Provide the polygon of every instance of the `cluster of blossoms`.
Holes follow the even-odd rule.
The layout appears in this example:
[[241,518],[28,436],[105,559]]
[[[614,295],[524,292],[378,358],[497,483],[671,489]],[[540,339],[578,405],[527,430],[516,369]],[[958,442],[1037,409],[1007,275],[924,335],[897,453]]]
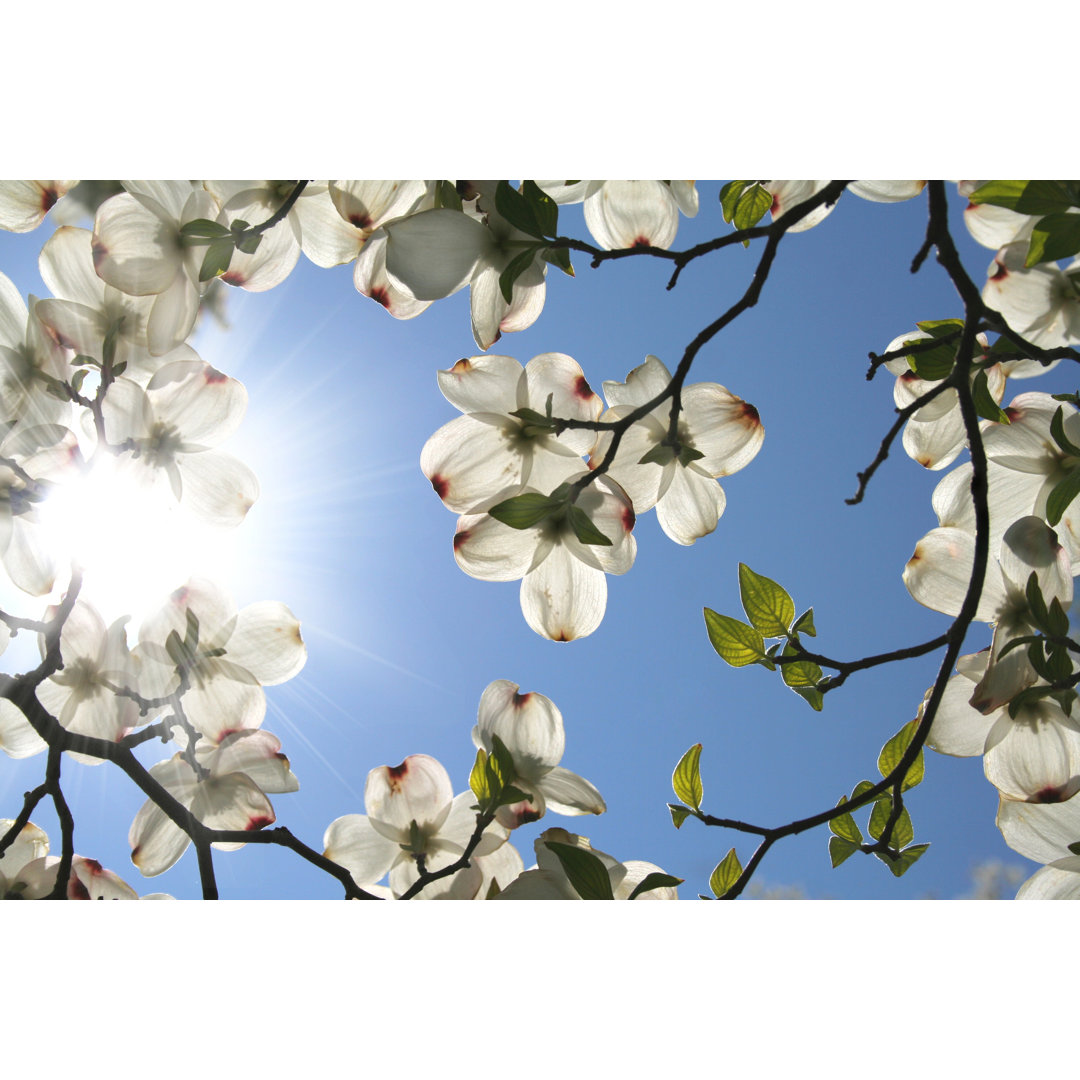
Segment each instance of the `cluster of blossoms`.
[[[1030,378],[1052,368],[1058,361],[1005,360],[1011,345],[1003,336],[992,349],[981,334],[971,368],[977,407],[982,379],[980,432],[988,463],[989,561],[975,618],[994,627],[990,649],[961,658],[932,722],[926,745],[948,755],[982,757],[985,774],[999,792],[998,824],[1008,845],[1045,866],[1021,887],[1018,898],[1080,898],[1080,720],[1075,713],[1077,666],[1067,642],[1074,575],[1080,571],[1080,504],[1075,499],[1080,458],[1080,417],[1074,405],[1041,392],[1021,393],[1002,409],[1007,378]],[[1038,215],[1022,214],[1002,206],[972,202],[963,219],[977,242],[998,249],[982,294],[984,303],[1004,316],[1010,327],[1043,348],[1080,344],[1079,260],[1062,270],[1053,260],[1024,267]],[[943,476],[931,500],[940,525],[920,540],[903,573],[910,594],[923,605],[955,617],[964,603],[975,558],[976,528],[971,486],[973,466],[966,462]],[[904,450],[924,467],[941,470],[953,462],[967,441],[955,389],[949,388],[912,414],[904,434]],[[945,379],[921,378],[915,354],[887,362],[897,379],[895,397],[898,408],[912,404]],[[890,342],[889,351],[948,332],[958,336],[955,328],[935,324]],[[981,182],[961,182],[961,193],[972,196]]]
[[[499,679],[484,689],[472,738],[478,754],[469,790],[455,796],[449,775],[439,762],[426,754],[409,755],[397,766],[375,768],[368,774],[364,795],[366,814],[348,814],[333,821],[324,834],[325,856],[346,868],[359,888],[384,898],[453,899],[579,899],[547,841],[557,840],[589,849],[588,841],[558,829],[549,829],[535,842],[539,867],[524,871],[523,860],[509,840],[510,831],[542,818],[547,810],[570,816],[604,813],[605,802],[592,783],[559,765],[566,744],[562,716],[550,698],[534,692],[521,694],[517,684]],[[677,898],[674,881],[649,863],[619,864],[602,852],[594,852],[623,900],[652,872],[664,877],[667,883],[639,893],[649,899]],[[420,886],[422,870],[432,873],[459,865],[457,870]]]
[[[27,823],[15,835],[11,844],[0,856],[0,900],[28,900],[48,898],[55,891],[61,858],[49,854],[49,841],[45,832],[32,823]],[[95,860],[76,855],[72,858],[70,873],[63,897],[70,900],[155,900],[174,899],[170,895],[162,893],[149,894],[141,897],[115,873],[105,869]],[[4,818],[0,823],[0,837],[4,837],[17,823]]]
[[[454,539],[454,557],[465,572],[482,580],[521,580],[521,608],[531,629],[552,640],[567,641],[593,633],[604,617],[607,590],[605,574],[625,573],[635,560],[635,514],[655,507],[664,532],[684,546],[713,531],[726,502],[717,479],[743,468],[758,452],[764,435],[756,409],[713,382],[685,388],[675,438],[668,438],[671,405],[664,399],[672,377],[661,361],[651,355],[621,383],[605,382],[606,411],[575,360],[562,354],[548,353],[533,358],[525,367],[512,357],[489,355],[463,359],[438,377],[444,396],[464,414],[437,430],[422,450],[421,467],[445,505],[460,515]],[[612,456],[613,434],[598,425],[611,425],[657,401],[627,432]],[[607,471],[589,473],[603,463]]]

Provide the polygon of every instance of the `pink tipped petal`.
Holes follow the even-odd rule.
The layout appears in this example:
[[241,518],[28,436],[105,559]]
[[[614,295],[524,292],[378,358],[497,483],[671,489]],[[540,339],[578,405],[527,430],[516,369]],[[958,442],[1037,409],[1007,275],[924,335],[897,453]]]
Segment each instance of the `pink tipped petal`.
[[538,567],[523,578],[520,593],[522,611],[529,626],[540,635],[556,641],[568,641],[587,636],[597,629],[606,610],[607,588],[604,572],[585,565],[561,544],[556,544],[548,556]]
[[[1027,799],[1045,791],[1066,789],[1074,776],[1080,775],[1080,732],[1068,724],[1018,718],[1017,722],[1009,719],[1007,736],[985,752],[984,767],[987,778],[1005,796],[1017,799]],[[1066,718],[1052,706],[1063,722]]]
[[[929,608],[955,617],[959,612],[967,592],[974,558],[974,536],[955,528],[937,528],[919,540],[902,576],[909,592],[916,601]],[[1005,597],[1004,585],[997,563],[992,561],[988,564],[981,598],[976,617],[981,621],[991,621]]]
[[449,370],[437,372],[439,387],[449,402],[464,413],[486,413],[507,415],[521,407],[529,405],[527,383],[522,365],[513,357],[490,354],[461,359]]
[[518,685],[506,680],[496,680],[485,689],[480,701],[477,726],[473,730],[473,744],[490,752],[493,748],[492,736],[498,736],[513,756],[518,772],[523,778],[537,780],[561,760],[566,745],[561,713],[550,699],[536,692],[519,693]]
[[657,519],[662,529],[669,538],[682,545],[692,545],[697,539],[714,531],[726,505],[726,496],[717,481],[697,471],[692,464],[688,467],[676,464],[673,470],[670,485],[656,507]]
[[523,577],[536,562],[547,546],[541,540],[540,533],[536,528],[521,530],[511,528],[484,514],[462,516],[459,520],[454,539],[454,556],[460,568],[472,577],[490,581],[512,581]]
[[584,210],[587,227],[599,246],[609,249],[630,248],[641,246],[668,248],[674,240],[678,225],[678,211],[670,189],[662,181],[642,180],[616,181],[609,179],[597,193],[586,200]]
[[724,387],[714,383],[700,383],[683,390],[684,419],[690,435],[689,444],[706,455],[695,464],[715,477],[730,475],[746,466],[758,453],[763,443],[764,431],[757,409],[731,393]]
[[427,755],[413,754],[396,767],[383,766],[369,771],[365,789],[365,807],[374,829],[398,843],[408,843],[410,839],[410,823],[414,820],[424,834],[430,836],[437,832],[449,814],[453,797],[451,782],[445,768],[435,759]]

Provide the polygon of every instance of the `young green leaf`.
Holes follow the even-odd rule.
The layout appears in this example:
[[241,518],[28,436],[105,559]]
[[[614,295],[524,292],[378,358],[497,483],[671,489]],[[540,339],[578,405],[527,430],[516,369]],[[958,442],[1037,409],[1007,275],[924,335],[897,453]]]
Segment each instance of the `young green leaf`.
[[738,200],[748,186],[752,185],[756,181],[742,180],[733,180],[724,185],[720,193],[720,199],[724,221],[728,223],[732,222]]
[[823,692],[816,687],[810,686],[792,686],[791,689],[806,701],[816,711],[822,711],[823,707]]
[[452,181],[441,180],[437,182],[435,193],[435,208],[447,208],[461,211],[463,207],[461,197]]
[[612,541],[598,529],[585,512],[575,505],[570,505],[567,509],[567,518],[578,540],[584,544],[604,546],[612,546]]
[[993,397],[988,386],[987,370],[983,369],[978,372],[973,381],[972,386],[973,405],[978,416],[993,422],[1008,424],[1010,423],[1009,417]]
[[891,800],[879,800],[874,803],[868,826],[869,835],[875,840],[880,840],[892,810],[892,804]]
[[543,239],[544,233],[530,204],[521,193],[516,190],[506,181],[499,181],[496,191],[496,211],[515,228],[531,236]]
[[672,778],[673,790],[679,799],[694,810],[699,810],[703,794],[703,787],[699,771],[699,763],[703,745],[699,743],[690,747],[684,754],[675,768]]
[[894,827],[891,840],[893,846],[900,848],[906,848],[914,839],[913,827],[908,809],[904,807]]
[[[886,777],[896,768],[915,735],[919,721],[915,719],[904,725],[883,747],[878,757],[878,767],[882,777]],[[924,774],[924,765],[923,754],[921,750],[909,769],[900,789],[905,791],[915,786],[922,781]]]
[[572,886],[584,900],[614,900],[607,870],[599,857],[587,850],[563,843],[548,841],[547,846],[558,858]]
[[771,208],[773,203],[773,195],[761,185],[756,183],[740,194],[735,209],[733,219],[734,226],[738,230],[751,228],[757,224]]
[[483,748],[478,748],[476,758],[469,779],[469,787],[482,807],[491,798],[492,793],[487,764],[488,755]]
[[[850,813],[845,813],[829,821],[829,829],[834,835],[858,845],[862,843],[862,834]],[[847,802],[846,797],[842,797],[837,805],[841,805]]]
[[1046,520],[1052,526],[1056,526],[1060,521],[1066,510],[1080,492],[1080,465],[1075,465],[1052,490],[1046,500]]
[[813,608],[811,607],[797,618],[791,628],[791,632],[794,636],[800,633],[805,633],[812,637],[816,636],[816,630],[813,619]]
[[1033,230],[1025,266],[1029,268],[1043,262],[1053,262],[1073,255],[1080,251],[1080,215],[1072,213],[1054,213],[1041,218]]
[[688,807],[675,804],[668,804],[668,808],[671,815],[673,824],[676,829],[679,829],[685,820],[692,812]]
[[510,304],[513,299],[513,286],[517,279],[530,268],[534,259],[537,247],[530,247],[522,250],[505,268],[500,275],[499,280],[500,291],[505,301]]
[[574,277],[575,273],[571,261],[569,249],[565,248],[559,248],[549,247],[541,250],[541,258],[545,261],[557,267],[569,276]]
[[1008,208],[1022,214],[1035,215],[1055,214],[1078,204],[1074,193],[1063,181],[994,180],[982,185],[969,195],[969,201],[976,204],[988,203]]
[[558,204],[531,180],[526,180],[522,182],[521,193],[528,204],[544,236],[556,237],[558,228]]
[[230,236],[230,231],[228,227],[208,219],[195,219],[184,224],[179,231],[181,239],[189,242],[207,239],[217,239]]
[[1080,449],[1067,436],[1064,429],[1063,407],[1059,407],[1052,418],[1050,428],[1051,435],[1060,449],[1068,455],[1080,458]]
[[519,530],[529,528],[537,524],[562,507],[562,503],[539,493],[526,493],[506,500],[489,509],[489,515],[502,523]]
[[785,635],[795,616],[795,607],[790,595],[773,580],[756,573],[745,564],[739,563],[739,576],[741,601],[750,622],[764,637],[779,637]]
[[745,666],[756,662],[766,656],[762,635],[754,628],[736,619],[719,614],[708,608],[704,608],[704,616],[710,640],[717,653],[729,664],[736,667]]
[[837,867],[859,849],[860,845],[844,838],[835,835],[830,837],[829,844],[829,851],[832,867]]
[[663,873],[650,872],[633,890],[628,899],[633,900],[643,893],[660,888],[673,888],[683,883],[684,879],[680,879]]
[[200,282],[208,281],[224,273],[228,270],[234,248],[232,238],[225,238],[212,241],[209,245],[200,268],[199,277]]
[[[801,687],[816,687],[822,678],[822,670],[816,663],[808,660],[802,660],[780,665],[783,679],[786,685],[792,688]],[[796,656],[799,652],[789,643],[784,646],[782,656]]]
[[725,857],[715,868],[710,877],[710,887],[717,898],[722,898],[736,883],[742,872],[742,866],[733,847]]
[[893,858],[880,852],[874,852],[890,869],[895,877],[900,877],[917,861],[930,845],[926,843],[922,843],[908,847],[897,857]]
[[263,234],[255,233],[236,240],[236,246],[239,251],[246,254],[254,254],[258,248],[263,238]]

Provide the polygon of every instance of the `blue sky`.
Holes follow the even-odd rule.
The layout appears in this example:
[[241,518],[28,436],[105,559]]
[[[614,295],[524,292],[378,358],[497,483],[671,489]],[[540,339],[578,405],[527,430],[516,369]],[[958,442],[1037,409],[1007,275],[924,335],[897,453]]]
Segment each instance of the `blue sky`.
[[[437,757],[464,791],[474,755],[470,734],[481,692],[495,678],[550,696],[563,713],[568,740],[563,765],[592,780],[608,801],[606,815],[572,819],[551,815],[512,838],[529,866],[533,838],[550,824],[581,832],[619,859],[646,859],[685,879],[684,897],[707,891],[708,873],[734,843],[744,864],[754,849],[749,839],[689,822],[676,833],[668,815],[671,770],[689,745],[701,741],[706,811],[772,826],[830,807],[860,779],[875,779],[879,748],[914,712],[937,670],[938,655],[852,676],[816,714],[768,671],[731,669],[712,652],[701,607],[739,616],[738,562],[783,583],[800,609],[814,605],[820,651],[846,660],[926,640],[943,631],[948,619],[911,601],[899,576],[918,539],[936,524],[929,498],[937,479],[895,449],[858,507],[844,505],[893,419],[891,376],[866,381],[867,356],[919,321],[962,314],[951,284],[931,259],[915,277],[907,269],[925,231],[926,197],[895,205],[870,204],[848,194],[821,226],[785,239],[759,304],[701,350],[688,382],[717,381],[758,408],[766,434],[762,451],[746,469],[722,482],[729,501],[716,531],[688,549],[667,540],[650,512],[637,519],[637,563],[624,577],[608,577],[608,614],[593,636],[570,644],[545,641],[526,627],[515,583],[477,582],[457,569],[450,546],[455,522],[418,469],[419,450],[434,430],[458,414],[439,393],[434,373],[478,351],[470,335],[467,290],[399,323],[353,289],[351,266],[322,271],[302,259],[287,282],[266,294],[228,293],[228,332],[207,324],[193,344],[203,358],[246,384],[250,402],[246,421],[226,446],[259,475],[262,497],[232,538],[230,590],[240,606],[269,598],[286,602],[301,620],[310,658],[300,677],[270,691],[266,727],[281,738],[301,791],[272,798],[280,821],[315,848],[334,817],[360,812],[367,770],[419,752]],[[757,246],[731,248],[695,261],[667,293],[668,264],[642,257],[591,268],[578,256],[574,280],[552,270],[544,311],[530,330],[506,336],[491,349],[525,361],[546,350],[573,355],[597,392],[654,353],[673,369],[690,339],[741,295],[756,263]],[[757,873],[762,885],[796,885],[812,896],[897,899],[968,891],[972,865],[992,858],[1035,869],[1007,848],[994,825],[996,797],[978,762],[927,754],[926,780],[908,799],[916,834],[931,850],[899,881],[876,858],[858,856],[831,870],[825,828],[777,844]],[[77,850],[116,870],[139,891],[199,895],[193,854],[160,878],[144,881],[130,863],[126,832],[143,798],[119,773],[72,764],[65,767],[65,790],[75,809]],[[285,851],[253,846],[215,857],[222,897],[338,897],[338,884]],[[0,235],[0,267],[23,293],[45,294],[35,267],[49,224],[26,236]],[[40,781],[44,758],[0,762],[0,817],[17,814],[23,791]],[[676,248],[725,232],[714,183],[701,183],[701,213],[680,223]],[[952,194],[954,234],[972,276],[980,283],[993,254],[971,242],[959,219],[964,202]],[[562,231],[588,239],[578,206],[560,212]],[[1006,391],[1071,389],[1050,376]],[[973,628],[970,652],[989,643],[985,626]],[[58,841],[51,813],[34,817]],[[142,748],[147,763],[164,755],[161,745]],[[5,670],[22,662],[12,647]]]

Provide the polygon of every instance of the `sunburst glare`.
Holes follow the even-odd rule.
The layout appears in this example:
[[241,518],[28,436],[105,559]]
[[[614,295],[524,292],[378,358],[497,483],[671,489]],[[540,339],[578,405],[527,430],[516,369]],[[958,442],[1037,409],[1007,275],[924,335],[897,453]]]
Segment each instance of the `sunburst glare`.
[[[164,485],[143,486],[111,456],[99,455],[84,475],[57,487],[40,508],[41,540],[61,568],[75,563],[84,573],[82,596],[96,606],[107,622],[125,615],[131,616],[135,628],[172,591],[195,575],[227,580],[235,560],[234,529],[208,525],[181,507]],[[66,587],[67,575],[61,571],[58,588]]]

